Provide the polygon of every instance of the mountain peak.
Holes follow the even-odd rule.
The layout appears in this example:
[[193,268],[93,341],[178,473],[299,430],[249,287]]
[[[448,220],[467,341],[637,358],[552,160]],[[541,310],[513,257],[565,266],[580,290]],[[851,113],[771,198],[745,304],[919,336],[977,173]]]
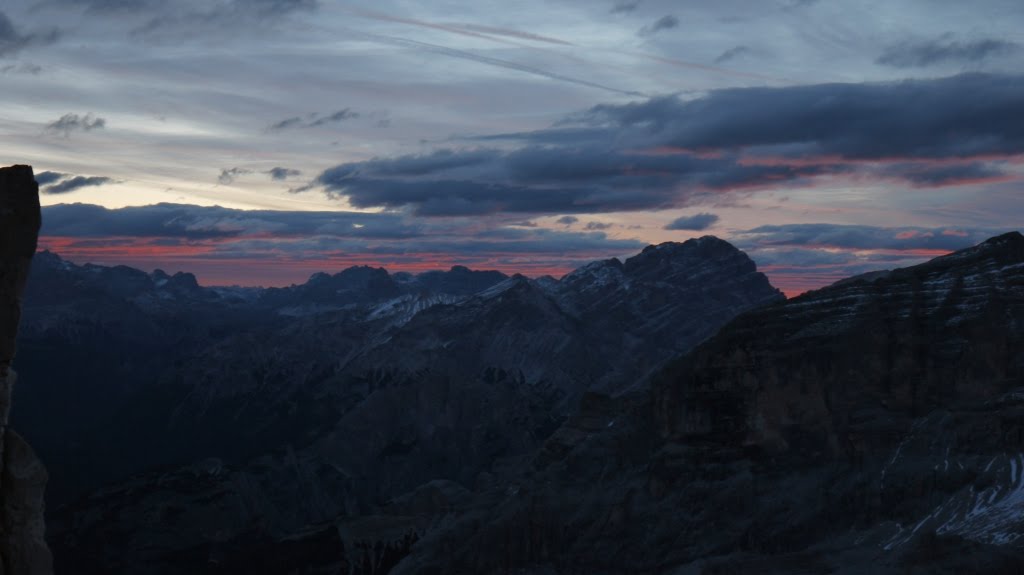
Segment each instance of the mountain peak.
[[626,260],[624,266],[625,273],[632,278],[648,281],[681,281],[684,277],[688,281],[707,273],[720,274],[730,269],[727,273],[741,275],[756,272],[756,265],[746,254],[725,240],[712,236],[704,236],[681,243],[675,242],[667,242],[646,247],[641,253]]
[[963,252],[980,252],[991,253],[995,251],[1004,252],[1010,255],[1016,255],[1019,257],[1024,257],[1024,236],[1018,231],[1014,231],[995,236],[983,242],[977,246],[960,251]]
[[498,283],[476,294],[479,298],[488,299],[507,294],[512,294],[516,293],[527,294],[535,292],[541,293],[542,291],[527,277],[517,273]]
[[931,271],[937,269],[947,268],[951,270],[963,268],[1002,266],[1013,264],[1024,263],[1024,236],[1020,232],[1014,231],[991,238],[975,246],[963,249],[944,256],[938,257],[928,262],[907,269],[912,270],[918,269]]
[[582,289],[605,286],[620,283],[623,275],[623,263],[615,257],[604,260],[598,260],[580,267],[564,276],[561,281],[564,285]]
[[693,238],[682,242],[671,241],[647,246],[641,252],[641,254],[660,254],[667,255],[694,250],[706,251],[707,250],[724,249],[732,251],[739,251],[737,248],[727,241],[712,235],[708,235],[697,238]]

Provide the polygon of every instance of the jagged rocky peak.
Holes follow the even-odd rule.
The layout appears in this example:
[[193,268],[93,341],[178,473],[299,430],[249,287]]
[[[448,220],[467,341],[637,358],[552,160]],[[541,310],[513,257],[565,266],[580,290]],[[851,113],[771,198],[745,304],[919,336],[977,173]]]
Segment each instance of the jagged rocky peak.
[[311,275],[308,279],[306,283],[309,284],[314,284],[327,282],[331,280],[331,275],[325,272],[316,272]]
[[926,271],[932,273],[945,271],[949,273],[973,274],[999,272],[1016,269],[1019,273],[1020,264],[1024,262],[1024,235],[1018,232],[1010,232],[990,239],[976,246],[969,248],[940,257],[920,266],[920,271]]
[[391,282],[391,277],[385,269],[363,265],[348,267],[335,274],[321,272],[313,273],[304,285],[308,287],[335,286],[353,287],[370,285],[375,282]]
[[48,250],[44,250],[36,253],[33,259],[33,270],[39,270],[43,268],[56,269],[65,269],[73,264],[62,259],[59,255]]
[[[999,395],[1024,381],[1024,341],[1019,326],[1024,325],[1024,237],[1014,232],[919,265],[833,285],[795,298],[781,305],[758,309],[736,319],[674,367],[657,388],[663,432],[670,434],[729,437],[752,446],[785,450],[797,445],[823,453],[838,454],[854,442],[862,446],[889,442],[905,419],[960,400],[980,401]],[[879,405],[887,407],[888,418],[880,422],[863,415]],[[847,418],[854,417],[860,425],[877,427],[867,435]]]
[[836,286],[744,313],[654,377],[652,393],[585,397],[579,412],[550,437],[529,470],[503,493],[502,502],[426,538],[396,573],[529,571],[536,565],[552,566],[550,573],[1018,573],[1024,563],[1024,319],[1024,260],[1021,237],[1014,233],[915,267]]
[[771,287],[766,277],[757,271],[756,264],[743,252],[728,242],[713,236],[706,236],[682,242],[669,242],[647,246],[638,254],[623,261],[614,258],[592,262],[577,269],[563,277],[559,282],[563,290],[579,293],[589,297],[602,297],[619,290],[630,290],[642,285],[668,284],[695,289],[703,287],[716,287],[712,283],[725,281],[731,284],[737,281],[750,282],[749,290],[767,289],[770,297],[781,298],[780,292]]
[[569,289],[588,290],[611,286],[616,287],[624,282],[623,264],[617,257],[609,259],[595,261],[578,268],[561,279],[561,283]]
[[391,278],[387,271],[383,268],[367,266],[366,265],[349,267],[334,275],[332,279],[347,286],[369,286],[377,284],[383,285],[393,283]]
[[416,275],[413,280],[416,288],[429,292],[456,295],[470,295],[489,288],[505,280],[508,276],[501,272],[490,270],[473,270],[461,265],[454,265],[447,271],[428,271]]
[[756,265],[746,254],[728,242],[713,236],[706,236],[681,242],[667,242],[657,245],[648,246],[639,254],[626,260],[624,270],[627,274],[638,279],[660,281],[695,279],[705,274],[726,271],[730,273],[743,274],[756,272]]
[[16,575],[24,574],[41,575],[52,573],[52,560],[45,541],[44,507],[43,496],[47,480],[46,470],[27,443],[7,425],[16,375],[10,368],[15,352],[15,342],[21,314],[21,297],[27,281],[31,259],[35,252],[41,219],[37,185],[31,166],[0,167],[0,572]]
[[171,276],[161,269],[156,269],[149,275],[154,287],[158,289],[167,289],[185,291],[196,291],[201,289],[194,274],[186,272],[177,272]]
[[531,279],[521,274],[517,273],[498,283],[478,293],[477,296],[482,299],[489,299],[501,296],[519,295],[520,296],[525,295],[545,297],[544,291]]
[[966,278],[982,278],[978,274],[1001,272],[1024,263],[1024,236],[1020,232],[1014,231],[991,238],[975,246],[942,256],[920,265],[898,270],[874,271],[844,279],[822,289],[810,292],[807,296],[812,297],[823,291],[827,293],[833,288],[861,283],[871,284],[881,280],[906,277],[911,276],[931,276],[935,279],[944,274],[954,278],[958,282]]

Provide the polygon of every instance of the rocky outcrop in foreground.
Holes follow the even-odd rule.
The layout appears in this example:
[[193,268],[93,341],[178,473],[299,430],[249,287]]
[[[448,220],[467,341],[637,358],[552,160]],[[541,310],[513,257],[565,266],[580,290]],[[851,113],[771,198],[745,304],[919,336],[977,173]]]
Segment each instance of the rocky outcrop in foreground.
[[8,426],[12,390],[17,376],[10,368],[14,356],[16,335],[21,313],[21,297],[27,278],[31,259],[35,251],[40,223],[39,191],[30,166],[15,166],[0,169],[0,575],[40,575],[52,573],[52,560],[44,538],[45,530],[43,497],[48,474],[27,443]]

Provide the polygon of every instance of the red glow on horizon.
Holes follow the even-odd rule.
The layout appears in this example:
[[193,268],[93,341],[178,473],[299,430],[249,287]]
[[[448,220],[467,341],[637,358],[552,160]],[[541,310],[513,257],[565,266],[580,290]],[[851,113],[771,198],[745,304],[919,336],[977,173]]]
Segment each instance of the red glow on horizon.
[[[419,273],[436,270],[447,270],[456,264],[479,270],[497,270],[510,276],[517,273],[530,277],[549,275],[558,278],[570,272],[583,263],[609,257],[606,253],[575,253],[570,256],[503,253],[457,256],[448,253],[412,252],[391,254],[317,253],[297,254],[274,250],[247,256],[219,250],[230,245],[230,241],[219,239],[165,246],[166,238],[79,238],[42,236],[39,248],[49,250],[76,264],[124,265],[150,272],[158,268],[170,273],[181,271],[193,273],[202,285],[228,285],[278,287],[304,283],[312,275],[320,272],[335,273],[352,266],[382,267],[391,272]],[[758,267],[789,299],[807,291],[821,288],[851,276],[846,264],[811,266],[764,265]],[[948,254],[951,250],[922,248],[859,250],[821,244],[802,246],[809,249],[840,250],[859,254],[892,256],[897,260],[925,260]]]
[[766,154],[748,154],[742,156],[737,160],[738,164],[748,166],[779,167],[812,167],[833,165],[834,166],[890,165],[907,164],[934,167],[945,167],[971,164],[981,162],[1004,162],[1016,165],[1024,164],[1024,155],[1016,154],[983,154],[972,156],[934,158],[920,157],[893,156],[874,158],[853,158],[836,155],[826,155],[791,157],[787,156]]
[[[202,285],[229,285],[279,287],[304,283],[312,275],[319,272],[334,273],[353,266],[383,267],[390,272],[418,273],[436,270],[447,270],[456,264],[479,270],[496,270],[511,275],[518,273],[530,277],[551,276],[560,277],[578,267],[574,262],[530,261],[529,254],[485,254],[478,257],[454,257],[450,254],[423,252],[392,254],[319,253],[301,257],[282,253],[267,253],[254,257],[234,256],[217,251],[218,242],[165,246],[154,240],[135,238],[100,238],[90,239],[44,236],[39,241],[39,250],[48,250],[76,264],[90,263],[107,266],[124,265],[150,272],[158,268],[170,273],[180,271],[193,273]],[[608,254],[574,254],[573,260],[605,258]]]

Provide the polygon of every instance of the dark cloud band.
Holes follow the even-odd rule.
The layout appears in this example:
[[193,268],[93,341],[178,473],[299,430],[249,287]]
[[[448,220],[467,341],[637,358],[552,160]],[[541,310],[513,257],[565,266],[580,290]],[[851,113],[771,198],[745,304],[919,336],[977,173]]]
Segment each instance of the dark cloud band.
[[847,176],[900,181],[914,187],[941,187],[1012,178],[1001,166],[1003,159],[1024,155],[1024,115],[1024,76],[967,74],[948,78],[887,83],[843,84],[718,90],[691,101],[672,95],[620,105],[600,105],[567,118],[550,129],[478,138],[478,142],[505,142],[506,147],[455,149],[342,164],[324,171],[314,182],[333,196],[344,196],[356,207],[410,208],[419,215],[458,215],[498,213],[570,214],[667,209],[713,200],[724,192],[792,187],[822,176]]

